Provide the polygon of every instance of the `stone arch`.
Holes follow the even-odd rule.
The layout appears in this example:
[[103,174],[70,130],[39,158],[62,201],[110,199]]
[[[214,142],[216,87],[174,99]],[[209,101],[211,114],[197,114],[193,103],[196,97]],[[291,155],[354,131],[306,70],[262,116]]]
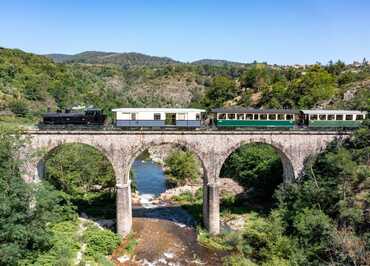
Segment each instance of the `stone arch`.
[[270,140],[272,141],[256,140],[250,140],[246,141],[241,141],[236,144],[229,147],[223,155],[220,165],[219,165],[217,170],[218,176],[220,175],[222,167],[231,154],[241,147],[241,146],[251,144],[265,144],[269,145],[274,148],[274,149],[278,154],[281,160],[283,168],[283,178],[284,182],[291,182],[295,180],[294,169],[293,163],[292,162],[292,158],[289,157],[283,145],[277,142]]
[[117,181],[117,170],[114,163],[113,159],[110,155],[107,149],[103,146],[96,143],[92,143],[89,141],[81,141],[71,140],[65,139],[67,140],[60,141],[50,142],[46,145],[38,148],[38,154],[34,156],[33,160],[35,165],[35,174],[34,181],[39,181],[44,177],[45,171],[45,163],[49,156],[59,148],[65,145],[74,144],[85,145],[91,147],[99,152],[108,160],[112,167],[115,178]]
[[185,141],[164,141],[152,141],[139,144],[130,149],[130,155],[125,167],[124,180],[122,187],[122,193],[118,193],[119,198],[119,202],[117,206],[123,206],[121,215],[120,210],[118,208],[118,221],[123,221],[118,223],[118,230],[123,236],[131,229],[127,226],[132,224],[132,221],[127,222],[127,217],[132,217],[131,202],[125,203],[123,198],[127,198],[130,193],[130,184],[129,173],[134,161],[142,152],[151,147],[169,144],[175,146],[184,147],[195,154],[199,161],[203,170],[203,220],[204,224],[212,234],[218,234],[220,230],[219,213],[219,208],[218,187],[214,180],[210,180],[209,173],[213,166],[207,159],[205,154],[198,150],[197,148]]
[[150,141],[152,142],[142,143],[134,147],[132,152],[130,154],[127,165],[127,169],[125,169],[124,182],[124,183],[128,183],[130,182],[129,177],[129,173],[135,159],[143,152],[151,147],[155,146],[166,145],[171,145],[185,148],[189,151],[196,155],[197,158],[200,162],[201,166],[203,170],[203,178],[204,182],[208,182],[208,170],[203,157],[203,154],[193,146],[190,144],[184,141],[178,141],[174,142],[168,141],[162,141],[158,142]]

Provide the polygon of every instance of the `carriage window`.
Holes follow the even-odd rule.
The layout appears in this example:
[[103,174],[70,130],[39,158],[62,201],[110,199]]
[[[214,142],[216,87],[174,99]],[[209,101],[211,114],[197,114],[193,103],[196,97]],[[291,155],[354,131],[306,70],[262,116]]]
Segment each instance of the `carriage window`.
[[328,115],[327,118],[327,120],[334,120],[335,119],[335,115]]
[[200,120],[200,114],[198,112],[196,115],[196,120]]
[[343,120],[343,115],[336,115],[336,120]]
[[154,116],[154,120],[161,120],[161,114],[159,113],[155,113]]
[[136,113],[132,113],[131,116],[131,120],[136,120]]
[[353,115],[347,115],[345,116],[346,120],[353,120]]
[[259,115],[257,114],[252,115],[254,116],[254,120],[259,120]]
[[218,114],[218,119],[226,119],[226,114],[222,113],[220,114]]
[[240,120],[245,120],[244,115],[245,114],[239,114],[241,113],[237,114],[237,119]]
[[[253,120],[253,114],[246,114],[246,120]],[[257,116],[257,118],[258,118],[258,117]]]
[[364,119],[363,115],[356,115],[356,120],[363,120]]
[[318,116],[317,118],[317,115],[310,115],[310,120],[317,120]]
[[178,118],[176,119],[181,120],[185,120],[185,113],[178,113],[177,116]]
[[287,114],[286,116],[286,120],[293,120],[293,115],[291,114]]
[[270,120],[276,120],[276,114],[270,114],[268,115],[269,119]]
[[319,115],[319,120],[326,120],[326,115]]
[[278,114],[277,117],[278,120],[285,120],[284,114]]
[[267,114],[260,114],[260,120],[267,120]]
[[227,115],[228,119],[235,119],[235,114],[229,114]]

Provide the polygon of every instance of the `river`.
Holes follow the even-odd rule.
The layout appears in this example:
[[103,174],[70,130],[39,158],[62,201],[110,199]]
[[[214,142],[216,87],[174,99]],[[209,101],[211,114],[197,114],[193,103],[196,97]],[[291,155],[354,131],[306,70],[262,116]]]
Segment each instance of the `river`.
[[153,203],[152,199],[158,196],[166,190],[166,179],[161,166],[149,160],[142,161],[138,160],[133,163],[133,169],[136,179],[137,187],[140,197],[140,204],[133,205],[133,229],[135,237],[139,241],[134,251],[134,256],[130,259],[120,264],[117,256],[113,256],[116,265],[145,265],[149,266],[160,265],[222,265],[221,261],[224,254],[212,251],[199,245],[197,238],[194,219],[183,208],[167,203]]

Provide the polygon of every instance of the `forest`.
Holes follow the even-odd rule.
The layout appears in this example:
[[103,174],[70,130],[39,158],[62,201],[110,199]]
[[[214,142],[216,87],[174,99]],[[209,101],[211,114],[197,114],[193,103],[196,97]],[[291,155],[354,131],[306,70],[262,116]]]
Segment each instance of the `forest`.
[[[257,62],[245,65],[168,64],[158,66],[101,64],[56,63],[45,57],[10,49],[0,49],[0,265],[72,265],[75,252],[86,243],[85,256],[79,265],[111,265],[107,258],[122,240],[111,230],[101,230],[88,222],[82,225],[84,229],[79,236],[74,235],[80,225],[77,219],[82,212],[97,217],[111,218],[115,216],[115,198],[113,170],[103,155],[94,149],[83,145],[62,145],[46,159],[46,178],[42,182],[30,185],[23,182],[19,168],[21,163],[16,156],[19,149],[27,140],[21,137],[22,128],[13,126],[35,124],[48,106],[54,109],[82,105],[100,106],[108,113],[111,108],[128,106],[136,107],[194,106],[208,108],[224,106],[237,106],[273,108],[334,108],[370,110],[370,66],[365,59],[359,66],[347,65],[340,61],[298,67],[276,66]],[[306,163],[303,176],[294,183],[282,183],[282,165],[278,154],[268,145],[245,145],[231,155],[222,169],[222,175],[233,179],[248,191],[243,197],[222,195],[221,204],[221,216],[225,218],[242,213],[246,215],[245,225],[241,232],[226,232],[218,236],[209,236],[200,223],[197,229],[198,241],[210,249],[226,251],[229,255],[224,258],[224,265],[369,265],[370,251],[370,192],[370,122],[366,120],[362,127],[355,131],[350,139],[332,142],[326,149]],[[200,178],[199,163],[192,153],[180,150],[172,152],[165,162],[172,186],[180,186]],[[202,194],[200,190],[194,195],[184,194],[174,199],[201,222]],[[131,252],[136,240],[129,237],[126,252]],[[259,207],[253,202],[261,202]]]

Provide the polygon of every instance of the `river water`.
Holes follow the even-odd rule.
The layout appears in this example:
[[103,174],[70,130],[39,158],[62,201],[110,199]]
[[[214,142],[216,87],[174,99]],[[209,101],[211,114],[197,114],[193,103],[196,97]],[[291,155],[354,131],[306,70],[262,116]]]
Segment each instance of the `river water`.
[[137,187],[140,197],[140,204],[133,205],[133,229],[135,237],[138,241],[133,258],[121,264],[119,258],[113,254],[113,258],[116,265],[146,265],[150,266],[169,265],[221,265],[222,257],[226,255],[213,251],[199,245],[197,238],[194,219],[182,208],[169,203],[154,203],[150,201],[166,190],[165,176],[161,166],[149,160],[142,161],[137,159],[133,165],[133,169],[136,179]]
[[136,160],[133,165],[133,170],[135,174],[136,180],[137,190],[140,195],[140,200],[143,205],[149,205],[151,199],[158,196],[162,193],[166,191],[166,178],[164,174],[161,166],[151,160]]

